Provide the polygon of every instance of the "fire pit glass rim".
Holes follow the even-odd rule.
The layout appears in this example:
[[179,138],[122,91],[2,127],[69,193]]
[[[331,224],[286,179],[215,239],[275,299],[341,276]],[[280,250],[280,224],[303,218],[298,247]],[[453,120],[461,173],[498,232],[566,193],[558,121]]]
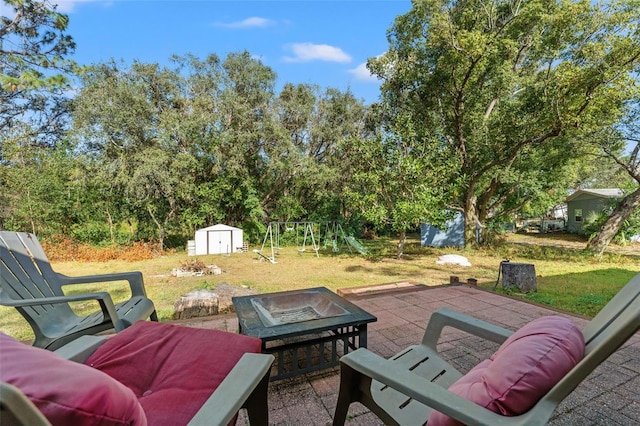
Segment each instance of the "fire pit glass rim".
[[261,321],[265,327],[272,327],[289,324],[297,323],[351,314],[350,312],[327,297],[319,291],[310,290],[297,293],[294,295],[283,295],[285,294],[257,296],[251,298],[251,304]]

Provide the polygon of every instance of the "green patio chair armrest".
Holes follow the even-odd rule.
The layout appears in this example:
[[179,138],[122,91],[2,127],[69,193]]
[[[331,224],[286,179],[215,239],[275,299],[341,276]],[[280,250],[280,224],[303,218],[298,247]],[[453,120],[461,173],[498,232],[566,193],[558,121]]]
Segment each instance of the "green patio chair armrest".
[[133,271],[129,272],[115,273],[97,275],[83,276],[68,276],[60,273],[56,273],[61,285],[67,285],[84,284],[105,282],[124,281],[128,282],[133,296],[142,296],[146,297],[146,291],[144,285],[143,276],[140,271]]
[[382,383],[410,397],[467,425],[497,426],[506,425],[525,425],[530,426],[545,425],[547,420],[541,412],[536,415],[523,415],[514,417],[502,416],[455,394],[440,386],[431,382],[390,361],[383,358],[364,348],[361,348],[342,357],[340,363],[364,376]]
[[[275,356],[265,354],[245,353],[231,371],[188,424],[193,426],[205,424],[218,425],[228,425],[254,391],[261,383],[266,387],[271,368]],[[268,419],[261,419],[266,426]]]
[[3,291],[0,291],[0,305],[15,307],[22,307],[37,306],[53,304],[60,304],[65,303],[92,300],[96,300],[99,304],[106,321],[111,321],[116,331],[120,331],[125,328],[120,318],[119,318],[114,304],[109,293],[105,292],[101,292],[81,294],[76,295],[60,296],[22,300],[17,300],[6,297]]
[[447,308],[441,308],[433,313],[429,321],[423,337],[422,344],[437,352],[436,347],[444,327],[449,326],[482,338],[501,344],[514,332],[504,328],[473,317]]
[[2,414],[3,423],[14,425],[35,426],[50,426],[51,424],[30,400],[16,387],[8,383],[0,382],[0,410]]
[[99,292],[95,293],[90,293],[65,296],[58,296],[42,298],[37,298],[25,300],[17,300],[4,297],[0,298],[0,304],[13,307],[35,306],[51,304],[74,302],[80,301],[106,299],[112,303],[110,295],[105,292]]
[[108,340],[105,337],[89,335],[84,335],[62,346],[53,352],[65,359],[80,363],[82,363],[100,346]]

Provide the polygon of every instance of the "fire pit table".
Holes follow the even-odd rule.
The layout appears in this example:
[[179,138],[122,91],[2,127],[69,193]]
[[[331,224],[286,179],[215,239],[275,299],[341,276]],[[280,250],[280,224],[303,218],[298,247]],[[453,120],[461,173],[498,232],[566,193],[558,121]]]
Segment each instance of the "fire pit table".
[[274,354],[277,358],[271,380],[277,380],[331,367],[339,364],[339,353],[346,354],[349,350],[367,346],[367,324],[376,321],[377,318],[340,296],[323,287],[238,297],[232,298],[239,324],[239,333],[262,339],[262,352]]

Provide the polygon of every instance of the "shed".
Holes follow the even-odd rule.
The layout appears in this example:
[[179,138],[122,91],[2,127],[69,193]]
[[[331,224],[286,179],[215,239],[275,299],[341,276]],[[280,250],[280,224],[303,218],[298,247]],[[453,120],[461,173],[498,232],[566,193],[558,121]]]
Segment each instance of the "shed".
[[243,251],[243,230],[238,228],[222,224],[219,224],[200,229],[195,232],[195,255],[220,254],[228,254]]
[[573,233],[581,233],[584,221],[590,214],[594,213],[598,214],[610,208],[612,203],[624,196],[624,192],[620,189],[616,188],[608,189],[585,189],[577,190],[566,199],[567,209],[567,231]]
[[441,229],[426,223],[421,224],[421,246],[442,247],[465,247],[464,232],[464,219],[461,213],[456,212],[453,218],[445,223],[445,229]]

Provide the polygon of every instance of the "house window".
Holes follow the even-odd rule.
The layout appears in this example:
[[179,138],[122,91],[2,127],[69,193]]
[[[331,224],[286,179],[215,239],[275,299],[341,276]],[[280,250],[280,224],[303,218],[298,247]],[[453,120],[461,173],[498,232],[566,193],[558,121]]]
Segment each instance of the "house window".
[[576,209],[575,212],[575,221],[578,222],[582,222],[583,218],[582,216],[583,214],[582,209]]

